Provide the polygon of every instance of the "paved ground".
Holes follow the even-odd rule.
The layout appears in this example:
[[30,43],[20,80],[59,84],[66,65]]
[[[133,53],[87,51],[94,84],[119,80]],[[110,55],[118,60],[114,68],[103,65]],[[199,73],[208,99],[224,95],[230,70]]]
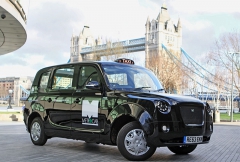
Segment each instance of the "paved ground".
[[[29,135],[25,130],[24,122],[0,122],[0,161],[9,162],[13,162],[17,161],[19,162],[32,161],[36,162],[41,161],[47,162],[54,161],[60,162],[79,161],[86,161],[90,162],[95,161],[97,162],[102,161],[126,161],[126,159],[122,157],[117,148],[118,147],[104,145],[90,144],[80,141],[65,139],[57,138],[49,139],[44,146],[36,146],[32,144]],[[227,161],[232,162],[240,162],[240,144],[239,140],[240,130],[240,123],[233,123],[236,125],[228,125],[232,123],[222,123],[218,124],[214,124],[214,132],[211,139],[210,143],[205,145],[199,145],[195,151],[188,155],[184,155],[182,156],[173,154],[166,148],[158,148],[155,154],[147,161],[172,161],[179,162],[183,161],[196,162],[223,162]]]

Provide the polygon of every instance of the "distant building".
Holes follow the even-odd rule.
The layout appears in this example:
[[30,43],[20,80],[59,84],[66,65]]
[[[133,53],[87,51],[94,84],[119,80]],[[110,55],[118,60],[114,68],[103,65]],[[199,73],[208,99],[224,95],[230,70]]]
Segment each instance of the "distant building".
[[14,82],[15,78],[13,77],[8,77],[6,78],[0,78],[0,98],[3,99],[7,98],[9,94],[9,90],[12,89],[13,91],[14,87]]
[[28,96],[27,91],[29,91],[31,87],[33,79],[33,77],[7,77],[5,78],[0,78],[0,100],[8,100],[9,96],[9,91],[10,89],[13,90],[12,97],[12,103],[17,106],[20,106],[20,98],[22,97],[26,97]]

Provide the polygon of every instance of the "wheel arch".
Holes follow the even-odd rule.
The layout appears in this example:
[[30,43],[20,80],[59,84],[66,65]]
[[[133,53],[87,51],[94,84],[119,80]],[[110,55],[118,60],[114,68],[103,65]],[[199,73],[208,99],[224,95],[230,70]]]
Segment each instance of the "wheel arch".
[[113,109],[110,113],[108,117],[108,119],[111,123],[111,139],[113,143],[116,143],[116,138],[118,133],[123,126],[128,123],[134,121],[138,121],[140,125],[144,131],[147,135],[151,135],[153,133],[154,129],[153,119],[152,117],[142,106],[135,103],[126,103],[119,105]]
[[32,122],[36,117],[40,117],[42,119],[39,113],[35,112],[31,113],[31,114],[28,118],[28,127],[27,128],[30,133],[30,127]]

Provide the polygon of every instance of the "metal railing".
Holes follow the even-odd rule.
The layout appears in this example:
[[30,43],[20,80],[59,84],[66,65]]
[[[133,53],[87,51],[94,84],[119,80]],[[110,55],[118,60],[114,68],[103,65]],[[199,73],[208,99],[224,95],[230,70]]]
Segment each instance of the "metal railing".
[[20,1],[14,0],[9,0],[14,6],[18,11],[23,19],[26,24],[26,20],[27,21],[26,15],[20,3],[18,2]]
[[139,38],[135,39],[122,41],[118,42],[114,42],[110,44],[106,44],[90,47],[88,47],[82,48],[80,53],[83,54],[88,54],[94,51],[94,50],[96,51],[100,51],[104,50],[108,47],[112,48],[116,48],[120,46],[119,45],[124,47],[125,49],[126,47],[126,51],[133,51],[131,52],[138,51],[144,51],[145,49],[145,37],[141,38]]

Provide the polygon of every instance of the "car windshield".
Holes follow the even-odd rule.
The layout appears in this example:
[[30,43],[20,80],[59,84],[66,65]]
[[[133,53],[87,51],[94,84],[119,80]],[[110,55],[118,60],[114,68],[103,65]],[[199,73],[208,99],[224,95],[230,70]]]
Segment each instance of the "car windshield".
[[163,88],[156,76],[149,70],[141,67],[137,66],[122,64],[116,65],[118,64],[114,65],[102,65],[105,76],[106,83],[107,83],[109,88],[113,90],[117,90],[138,91],[145,90],[156,91],[161,91],[164,89]]

